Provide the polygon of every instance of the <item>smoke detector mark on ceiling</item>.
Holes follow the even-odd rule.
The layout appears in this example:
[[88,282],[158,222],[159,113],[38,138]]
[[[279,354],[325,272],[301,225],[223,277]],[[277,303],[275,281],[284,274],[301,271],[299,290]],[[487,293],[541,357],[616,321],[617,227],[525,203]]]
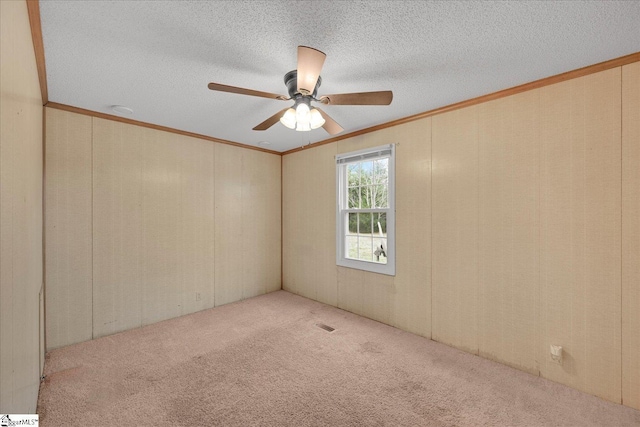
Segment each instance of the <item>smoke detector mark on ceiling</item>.
[[319,323],[315,325],[329,332],[332,332],[336,329],[321,323]]
[[125,106],[119,105],[111,105],[111,110],[116,113],[122,115],[129,115],[133,114],[133,110],[130,108]]

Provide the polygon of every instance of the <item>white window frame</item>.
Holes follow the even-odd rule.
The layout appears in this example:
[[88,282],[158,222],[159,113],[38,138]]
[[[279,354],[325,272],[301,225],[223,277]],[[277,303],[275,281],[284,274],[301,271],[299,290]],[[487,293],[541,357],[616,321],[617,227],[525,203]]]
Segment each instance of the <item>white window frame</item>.
[[[336,212],[336,265],[388,275],[395,276],[396,255],[395,246],[395,144],[386,145],[342,154],[336,156],[336,193],[337,197]],[[373,159],[389,157],[388,168],[388,207],[376,209],[348,209],[347,192],[347,164]],[[347,242],[346,238],[348,227],[348,214],[353,212],[385,212],[387,220],[387,246],[386,250],[387,260],[385,264],[347,258]]]

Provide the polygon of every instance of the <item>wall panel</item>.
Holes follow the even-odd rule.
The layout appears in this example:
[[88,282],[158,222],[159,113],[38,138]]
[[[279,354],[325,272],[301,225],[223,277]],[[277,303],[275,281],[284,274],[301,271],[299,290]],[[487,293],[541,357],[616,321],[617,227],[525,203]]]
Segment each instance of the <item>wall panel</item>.
[[430,194],[431,188],[430,171],[431,157],[431,119],[427,118],[370,134],[338,141],[338,154],[392,143],[396,144],[396,276],[387,276],[338,266],[338,277],[339,307],[427,337],[431,337],[431,286],[430,282],[431,226]]
[[209,142],[187,137],[94,118],[94,125],[94,228],[94,333],[96,337],[213,307],[214,303],[214,274],[215,262],[213,254],[214,192],[213,184],[214,146]]
[[283,192],[282,196],[283,210],[283,288],[288,291],[332,305],[338,306],[338,294],[335,243],[335,207],[336,203],[335,182],[335,156],[337,152],[337,143],[332,143],[309,150],[304,150],[282,158],[283,177]]
[[146,223],[144,213],[149,201],[144,192],[145,146],[150,136],[145,129],[106,120],[93,118],[93,125],[93,318],[94,338],[141,326],[143,297],[144,251],[145,244],[155,244],[153,236],[146,236]]
[[[431,335],[430,294],[430,188],[431,120],[427,119],[383,131],[352,138],[291,154],[283,158],[284,289],[314,299],[426,336]],[[335,154],[398,142],[396,149],[396,225],[398,258],[395,277],[336,266],[335,241]]]
[[[620,328],[621,284],[620,272],[621,258],[620,220],[621,216],[621,108],[620,67],[540,89],[541,119],[541,310],[540,369],[543,376],[615,402],[621,401],[621,332]],[[565,351],[562,365],[552,361],[549,354],[549,344],[561,345]]]
[[431,170],[431,119],[428,118],[399,128],[394,140],[400,142],[396,149],[396,273],[392,295],[390,325],[427,337],[431,337]]
[[46,221],[45,225],[46,277],[46,301],[48,310],[47,325],[47,347],[51,349],[88,340],[92,338],[92,207],[92,147],[91,143],[92,117],[78,115],[58,110],[46,109],[46,130],[47,136],[45,160],[45,197]]
[[243,299],[281,289],[281,276],[280,272],[281,262],[281,226],[280,222],[281,196],[280,173],[281,161],[279,156],[272,155],[253,150],[242,150],[242,226],[243,231],[242,260],[252,260],[244,263],[243,274]]
[[179,295],[175,296],[181,303],[179,315],[190,313],[213,307],[215,302],[215,291],[214,274],[217,263],[214,256],[215,197],[214,188],[214,155],[215,147],[210,142],[184,136],[172,135],[172,139],[176,150],[177,167],[179,184],[178,188],[177,213],[178,225],[177,236],[177,254],[178,264],[176,281],[180,284]]
[[536,332],[538,300],[539,266],[539,119],[539,91],[529,91],[520,94],[479,105],[479,271],[478,342],[480,355],[537,374],[536,346],[537,338]]
[[432,121],[432,166],[433,170],[432,181],[432,333],[433,339],[473,353],[478,351],[478,171],[478,106],[433,116]]
[[624,404],[640,410],[640,62],[622,67],[622,399]]
[[[338,307],[373,319],[390,325],[391,307],[393,303],[394,277],[340,266],[338,270]],[[354,137],[339,141],[337,145],[337,152],[340,154],[383,145],[398,142],[395,134],[396,128],[390,128],[372,134]],[[334,195],[333,214],[335,219],[336,199]],[[334,173],[333,184],[335,189],[335,160],[333,166]],[[396,164],[396,170],[401,168]],[[396,224],[400,221],[397,217]],[[335,236],[333,244],[335,248]]]
[[280,203],[281,198],[280,177],[280,156],[217,143],[215,150],[216,161],[215,172],[215,199],[216,219],[215,223],[216,291],[216,306],[280,289],[281,285],[281,226]]
[[211,143],[193,138],[162,132],[150,131],[144,142],[144,163],[142,169],[142,223],[143,235],[141,255],[143,278],[141,314],[143,325],[214,307],[214,271],[215,263],[213,251],[214,191],[213,183],[214,149]]
[[35,413],[39,385],[40,365],[44,349],[40,348],[39,318],[44,314],[40,311],[39,299],[43,281],[42,221],[43,109],[26,1],[0,1],[0,55],[1,61],[0,84],[0,413]]
[[216,294],[215,305],[221,305],[242,299],[244,291],[243,271],[244,267],[243,252],[244,245],[243,239],[245,232],[242,221],[243,211],[242,149],[237,147],[224,145],[215,145],[215,206],[216,218],[214,230],[215,255],[218,266],[215,271]]
[[[88,280],[90,290],[89,319],[93,319],[93,331],[85,339],[103,336],[276,290],[281,288],[281,160],[280,156],[107,120],[50,110],[51,156],[58,163],[55,176],[70,177],[83,191],[77,191],[74,185],[52,181],[50,195],[57,203],[46,219],[53,224],[61,218],[75,226],[74,231],[57,234],[73,240],[57,242],[58,246],[50,246],[51,259],[66,267],[76,281],[84,283]],[[68,305],[84,295],[71,286],[63,287],[71,300],[49,306],[53,318],[73,319],[74,312]],[[78,132],[76,122],[86,124],[85,120],[92,124],[88,131]],[[92,260],[92,273],[82,261]],[[54,346],[72,343],[68,339]],[[78,250],[88,241],[88,249]],[[52,266],[51,275],[60,274]],[[89,234],[82,228],[89,223]]]

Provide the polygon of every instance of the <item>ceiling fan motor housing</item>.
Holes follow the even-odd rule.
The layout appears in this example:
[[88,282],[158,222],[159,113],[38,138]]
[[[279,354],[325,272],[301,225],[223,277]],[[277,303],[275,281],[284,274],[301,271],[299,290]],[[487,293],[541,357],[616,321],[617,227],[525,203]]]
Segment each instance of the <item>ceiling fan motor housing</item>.
[[297,70],[293,70],[285,74],[284,79],[285,84],[287,87],[288,93],[291,99],[296,99],[302,96],[309,96],[313,99],[316,99],[317,91],[321,84],[322,79],[319,75],[314,89],[312,94],[308,95],[303,95],[297,91]]

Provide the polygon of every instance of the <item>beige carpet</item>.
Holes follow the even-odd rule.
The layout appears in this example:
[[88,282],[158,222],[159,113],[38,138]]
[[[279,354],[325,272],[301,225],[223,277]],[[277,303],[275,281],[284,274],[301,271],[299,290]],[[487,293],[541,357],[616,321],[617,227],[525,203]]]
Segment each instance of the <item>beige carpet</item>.
[[[454,425],[535,426],[640,425],[640,411],[633,410],[402,331],[283,291],[270,294],[50,352],[45,365],[46,379],[41,388],[38,409],[42,426],[252,426],[450,426]],[[319,322],[336,328],[332,333],[318,327]]]

